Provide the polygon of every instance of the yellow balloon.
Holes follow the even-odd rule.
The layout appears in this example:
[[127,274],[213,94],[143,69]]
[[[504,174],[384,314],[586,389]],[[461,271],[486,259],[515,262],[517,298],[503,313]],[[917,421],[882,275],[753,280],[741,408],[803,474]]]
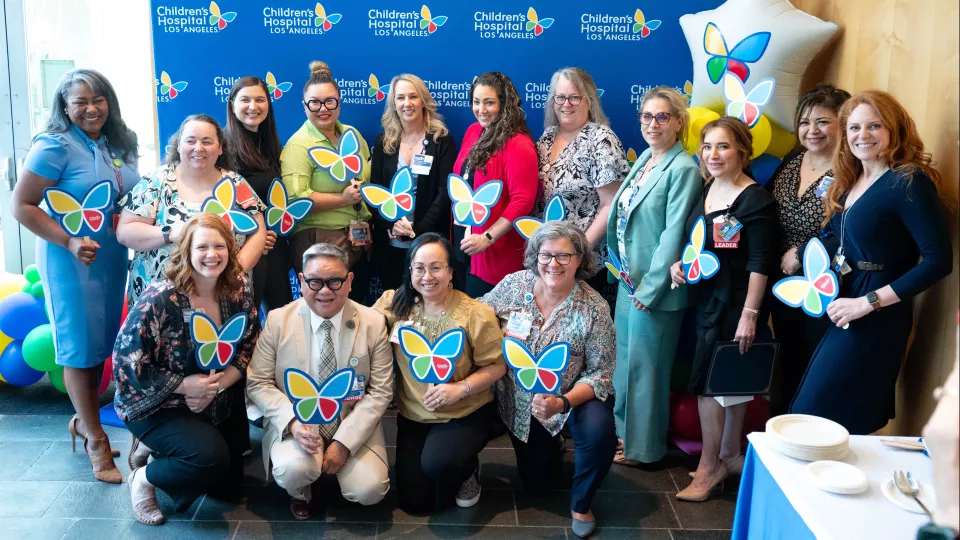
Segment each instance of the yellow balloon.
[[759,120],[751,130],[753,138],[753,153],[752,158],[756,158],[765,152],[770,144],[772,136],[772,128],[770,123],[765,115],[761,115]]
[[767,148],[766,153],[773,155],[781,159],[794,149],[798,142],[796,135],[776,125],[772,125],[772,133],[771,140]]
[[690,127],[688,131],[688,136],[684,142],[684,146],[687,152],[691,155],[695,155],[699,146],[701,131],[706,124],[716,119],[720,118],[720,114],[704,107],[691,107],[686,110],[690,116]]
[[22,276],[16,275],[9,276],[6,276],[0,280],[0,300],[15,292],[19,292],[27,282]]

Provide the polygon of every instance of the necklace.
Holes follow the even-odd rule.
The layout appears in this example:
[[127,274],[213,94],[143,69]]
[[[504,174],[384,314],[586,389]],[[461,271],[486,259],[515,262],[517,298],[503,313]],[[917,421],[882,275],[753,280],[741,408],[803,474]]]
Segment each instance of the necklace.
[[809,170],[813,172],[817,171],[819,169],[825,165],[831,163],[832,159],[828,159],[818,165],[814,166],[812,156],[809,161],[810,161]]
[[[426,315],[426,309],[425,302],[420,301],[417,317],[417,322],[423,330],[427,338],[432,342],[436,340],[440,332],[440,325],[445,314],[454,295],[451,290],[442,304],[442,308],[439,314],[435,316]],[[428,323],[427,318],[433,319],[433,323]]]
[[405,141],[403,137],[401,137],[401,143],[411,149],[415,148],[417,144],[421,144],[425,140],[426,134],[423,130],[417,134],[417,137],[413,138],[414,143],[409,143]]
[[713,195],[713,201],[709,204],[707,204],[707,212],[714,212],[722,206],[724,208],[729,208],[733,203],[727,205],[717,204],[718,200],[722,201],[726,199],[729,193],[731,193],[737,189],[739,179],[742,175],[742,171],[729,183],[731,188],[726,188],[721,191],[716,190],[718,183],[716,183],[716,178],[710,194]]

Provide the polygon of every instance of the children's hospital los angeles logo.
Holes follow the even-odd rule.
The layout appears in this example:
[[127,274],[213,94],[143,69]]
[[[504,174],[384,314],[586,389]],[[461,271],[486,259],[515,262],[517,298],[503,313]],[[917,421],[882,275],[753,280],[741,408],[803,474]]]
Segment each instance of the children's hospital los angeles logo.
[[422,5],[420,11],[401,11],[393,9],[368,9],[368,28],[373,31],[375,36],[405,37],[425,37],[437,32],[448,20],[447,15],[433,14],[427,5]]
[[651,33],[659,28],[663,21],[656,19],[648,19],[640,9],[636,9],[632,17],[627,14],[622,15],[602,13],[583,13],[580,18],[581,28],[581,33],[589,40],[637,41],[649,37]]
[[521,13],[513,13],[478,11],[474,13],[474,30],[479,33],[481,38],[488,39],[533,39],[541,35],[554,24],[555,18],[541,17],[534,8],[530,7],[525,14]]
[[170,75],[165,71],[161,71],[160,77],[155,82],[158,89],[157,102],[168,102],[176,98],[182,92],[188,87],[188,81],[178,81],[174,82]]
[[[230,91],[235,83],[242,77],[238,76],[229,76],[217,75],[213,77],[214,95],[218,98],[220,102],[225,102],[228,100]],[[275,101],[281,98],[293,88],[292,82],[286,81],[279,82],[273,72],[268,71],[263,79],[267,85],[270,97]]]
[[237,12],[224,9],[215,1],[211,1],[208,7],[197,7],[171,6],[163,4],[157,4],[155,11],[156,21],[159,31],[167,33],[217,33],[226,29],[237,17]]
[[375,74],[370,74],[366,80],[358,79],[335,78],[341,92],[341,100],[342,104],[368,105],[376,105],[381,103],[386,97],[389,91],[390,84],[382,84]]
[[342,14],[329,11],[319,2],[311,9],[307,8],[297,9],[289,7],[265,6],[262,11],[264,27],[268,28],[271,34],[321,35],[328,32],[342,20]]

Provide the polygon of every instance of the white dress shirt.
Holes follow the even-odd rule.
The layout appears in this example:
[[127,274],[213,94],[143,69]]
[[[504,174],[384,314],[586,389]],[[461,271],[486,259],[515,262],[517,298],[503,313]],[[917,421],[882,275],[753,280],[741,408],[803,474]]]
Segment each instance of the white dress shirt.
[[[310,372],[312,376],[316,377],[319,372],[319,367],[321,356],[321,348],[323,345],[323,333],[320,327],[325,319],[311,310],[311,325],[312,331],[311,346],[312,348]],[[332,324],[331,337],[333,342],[335,358],[339,358],[338,352],[338,340],[341,329],[343,311],[342,309],[335,315],[329,319]],[[336,370],[336,365],[333,369]]]

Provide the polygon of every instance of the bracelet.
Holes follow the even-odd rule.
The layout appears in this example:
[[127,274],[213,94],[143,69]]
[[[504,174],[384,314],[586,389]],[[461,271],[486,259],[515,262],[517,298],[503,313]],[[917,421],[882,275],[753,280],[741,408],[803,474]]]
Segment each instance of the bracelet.
[[466,379],[465,379],[461,381],[465,386],[467,390],[467,396],[471,396],[472,394],[472,388],[468,380]]
[[758,318],[759,312],[759,310],[754,309],[744,306],[743,308],[742,315],[745,314],[750,314],[754,319]]
[[571,408],[571,403],[565,395],[558,395],[559,399],[563,402],[564,406],[562,413],[563,414],[568,414]]

